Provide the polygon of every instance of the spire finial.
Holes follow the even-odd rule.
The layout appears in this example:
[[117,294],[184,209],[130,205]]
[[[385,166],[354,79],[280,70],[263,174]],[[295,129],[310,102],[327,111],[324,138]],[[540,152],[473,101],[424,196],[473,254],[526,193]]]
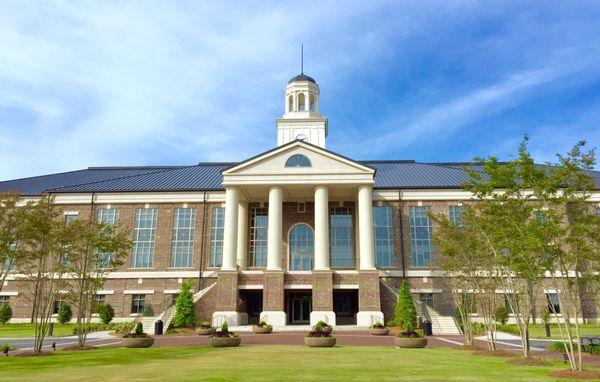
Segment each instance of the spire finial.
[[301,74],[303,74],[303,42],[301,45]]

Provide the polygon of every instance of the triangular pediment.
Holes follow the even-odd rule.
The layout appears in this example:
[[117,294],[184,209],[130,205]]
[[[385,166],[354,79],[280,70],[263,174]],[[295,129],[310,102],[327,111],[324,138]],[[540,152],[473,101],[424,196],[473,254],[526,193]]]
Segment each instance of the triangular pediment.
[[[368,183],[373,181],[375,170],[343,156],[303,141],[297,140],[261,154],[247,160],[223,172],[224,179],[223,184],[243,184],[272,183],[323,183],[324,179],[329,179],[329,183],[345,182]],[[310,166],[291,167],[285,165],[288,159],[295,155],[300,155],[306,157],[310,163]]]

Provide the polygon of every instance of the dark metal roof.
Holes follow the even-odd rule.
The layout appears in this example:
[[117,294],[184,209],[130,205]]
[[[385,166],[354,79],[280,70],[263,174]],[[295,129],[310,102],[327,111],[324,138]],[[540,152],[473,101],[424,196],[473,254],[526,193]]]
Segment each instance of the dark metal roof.
[[302,73],[294,77],[289,80],[288,84],[297,81],[308,81],[316,84],[316,81],[312,78]]
[[[221,172],[240,163],[201,163],[191,166],[167,167],[124,167],[92,168],[64,173],[0,182],[0,192],[11,190],[18,190],[25,196],[39,195],[44,191],[55,193],[123,192],[213,191],[223,189]],[[463,166],[467,164],[445,163],[422,163],[411,161],[359,161],[358,163],[375,169],[375,189],[461,189],[468,176]],[[600,172],[595,171],[591,173],[600,189]]]

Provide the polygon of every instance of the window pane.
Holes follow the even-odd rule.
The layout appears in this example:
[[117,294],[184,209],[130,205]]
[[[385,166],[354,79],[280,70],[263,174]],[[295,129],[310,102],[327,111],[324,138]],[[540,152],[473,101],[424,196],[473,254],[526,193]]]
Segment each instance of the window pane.
[[353,234],[352,209],[348,207],[336,207],[330,209],[330,240],[331,266],[336,267],[349,268],[355,266],[354,255]]
[[196,210],[192,208],[176,208],[174,214],[172,238],[172,248],[171,267],[182,268],[187,268],[192,267],[194,244],[195,226]]
[[212,210],[211,239],[210,246],[210,256],[209,267],[220,267],[222,264],[223,242],[224,224],[224,208],[220,207],[214,207]]
[[155,208],[141,209],[136,210],[136,217],[134,227],[134,233],[133,250],[131,268],[152,268],[154,265],[154,257],[155,241],[158,210]]
[[392,211],[391,207],[388,206],[384,207],[373,207],[373,216],[374,220],[373,224],[375,245],[376,267],[390,267],[394,266],[394,251],[393,234]]
[[268,228],[268,208],[260,207],[254,207],[251,211],[250,251],[250,267],[266,267],[267,263],[267,250]]
[[[118,222],[120,211],[119,209],[98,209],[96,212],[96,220],[98,224],[102,224],[106,225],[113,226]],[[112,266],[114,259],[114,253],[98,253],[98,268],[109,268]]]
[[313,239],[313,233],[312,228],[305,224],[297,224],[290,232],[290,270],[311,270],[313,266],[312,262],[313,260],[313,251],[314,246]]
[[412,255],[412,265],[415,267],[424,267],[433,261],[434,248],[432,242],[432,224],[427,214],[432,208],[428,206],[410,206],[410,232]]

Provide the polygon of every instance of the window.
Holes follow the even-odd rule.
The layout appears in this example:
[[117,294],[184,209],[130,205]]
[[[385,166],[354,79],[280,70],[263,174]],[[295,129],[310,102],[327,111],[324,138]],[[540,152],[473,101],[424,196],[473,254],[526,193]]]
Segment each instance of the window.
[[[518,310],[519,299],[518,296],[513,293],[505,293],[504,295],[504,299],[505,307],[507,311],[510,315],[515,313],[515,309],[517,310]],[[513,306],[510,304],[516,304]],[[509,298],[510,295],[510,300]]]
[[[119,218],[119,209],[98,209],[96,213],[96,217],[97,223],[102,224],[113,226],[118,222]],[[104,269],[112,267],[112,265],[114,258],[114,253],[100,253],[98,256],[98,268],[102,268]]]
[[451,222],[454,223],[457,227],[462,228],[463,226],[463,220],[464,206],[458,205],[450,205],[449,208],[449,217]]
[[212,210],[211,237],[210,250],[210,256],[209,267],[220,267],[222,263],[223,244],[224,224],[224,208],[220,207],[214,207]]
[[294,226],[290,232],[289,244],[290,246],[290,264],[289,266],[290,270],[311,270],[313,266],[313,255],[314,251],[313,232],[312,228],[306,224],[299,224]]
[[559,314],[561,313],[561,309],[560,304],[558,293],[554,292],[549,292],[548,294],[547,292],[548,309],[550,313],[555,314],[553,313]]
[[432,225],[429,217],[427,214],[432,208],[428,206],[410,206],[410,232],[412,256],[412,265],[415,267],[424,267],[433,261],[434,248],[432,242]]
[[194,244],[195,228],[196,210],[192,208],[176,208],[174,214],[172,238],[172,248],[171,267],[180,268],[188,268],[192,267]]
[[55,300],[53,304],[53,314],[58,314],[60,307],[64,302],[63,300]]
[[134,268],[152,268],[154,265],[154,261],[155,241],[158,210],[155,208],[137,209],[134,230],[134,236],[132,262],[131,267]]
[[310,98],[310,111],[312,112],[316,111],[316,95],[312,95]]
[[290,95],[288,101],[288,111],[293,111],[293,96]]
[[105,304],[106,302],[106,295],[102,294],[95,294],[94,297],[94,304],[98,305]]
[[306,111],[306,102],[305,95],[302,93],[301,92],[298,96],[298,110],[301,111]]
[[255,267],[266,267],[267,263],[267,247],[268,225],[268,209],[260,207],[253,207],[251,213],[250,249],[250,266]]
[[65,216],[65,224],[67,224],[71,222],[72,221],[76,220],[78,216],[78,213],[72,212],[66,212],[64,216]]
[[0,296],[0,306],[2,306],[6,304],[9,304],[10,298],[10,296]]
[[388,206],[383,207],[373,207],[373,224],[375,244],[376,266],[379,267],[394,267],[394,246],[393,235],[392,212],[392,208]]
[[424,305],[429,306],[427,307],[433,308],[433,293],[420,293],[419,296],[420,302]]
[[311,167],[311,163],[309,159],[305,156],[300,154],[296,154],[294,155],[293,155],[289,158],[288,159],[285,164],[285,167]]
[[542,211],[538,210],[534,211],[534,212],[536,219],[539,223],[544,224],[548,222],[547,219],[547,218]]
[[175,305],[177,300],[179,296],[179,293],[176,293],[172,294],[172,296],[171,305]]
[[332,267],[341,267],[345,268],[354,267],[353,228],[353,218],[351,208],[345,207],[337,207],[331,209],[330,220],[330,243],[331,263]]
[[145,308],[145,295],[143,294],[134,294],[132,295],[131,306],[131,313],[134,314],[143,313],[143,312]]

